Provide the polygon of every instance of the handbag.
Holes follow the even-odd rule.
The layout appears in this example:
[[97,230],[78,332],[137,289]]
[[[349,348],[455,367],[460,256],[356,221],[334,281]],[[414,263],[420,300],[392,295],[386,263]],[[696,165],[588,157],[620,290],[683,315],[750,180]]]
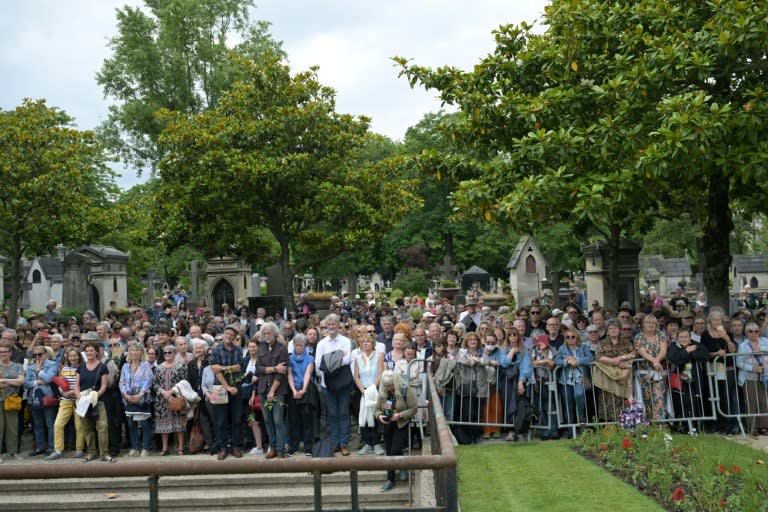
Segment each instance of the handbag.
[[228,393],[223,385],[217,384],[212,386],[212,393],[214,396],[214,398],[210,400],[210,403],[214,405],[223,405],[229,403],[229,398]]
[[167,400],[169,410],[174,411],[181,411],[185,409],[187,405],[186,400],[182,396],[173,394]]
[[59,406],[59,400],[56,396],[50,395],[43,395],[41,401],[43,408],[55,408]]
[[261,409],[261,400],[259,395],[257,391],[253,391],[250,399],[248,403],[251,410],[256,411],[260,411]]
[[15,412],[21,410],[22,402],[22,397],[18,394],[11,394],[5,396],[4,403],[4,410],[7,412]]
[[199,416],[200,413],[199,408],[195,412],[194,421],[190,430],[189,441],[189,454],[196,454],[202,451],[204,444],[204,439],[200,423]]
[[676,372],[672,372],[674,373],[669,373],[669,385],[672,390],[682,392],[683,388],[683,383],[681,374]]

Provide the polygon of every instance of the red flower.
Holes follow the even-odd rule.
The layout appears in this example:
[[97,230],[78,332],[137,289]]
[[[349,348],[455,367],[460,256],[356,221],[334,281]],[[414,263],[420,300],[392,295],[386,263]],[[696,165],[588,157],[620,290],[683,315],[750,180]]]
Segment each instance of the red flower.
[[630,439],[627,437],[626,437],[623,439],[622,446],[623,449],[627,449],[631,448],[632,445]]
[[724,465],[723,464],[719,464],[718,469],[719,473],[722,474],[726,472],[726,469]]
[[734,464],[731,469],[732,473],[737,474],[741,473],[741,469],[738,465]]
[[672,494],[671,499],[674,502],[684,502],[685,498],[683,489],[679,487],[677,487]]
[[609,450],[609,446],[605,443],[601,443],[599,446],[599,450],[602,452],[605,452]]

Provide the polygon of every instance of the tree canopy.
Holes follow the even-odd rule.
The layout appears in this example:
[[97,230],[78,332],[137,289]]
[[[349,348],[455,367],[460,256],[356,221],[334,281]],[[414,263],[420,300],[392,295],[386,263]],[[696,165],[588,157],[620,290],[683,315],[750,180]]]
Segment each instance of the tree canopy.
[[73,246],[93,240],[113,227],[113,217],[110,213],[109,202],[114,192],[113,174],[106,165],[103,149],[96,140],[92,132],[76,130],[73,126],[73,120],[63,110],[47,106],[45,100],[24,100],[23,104],[12,110],[0,110],[0,237],[8,253],[11,265],[11,295],[9,305],[9,325],[14,325],[21,292],[22,258],[54,253],[57,245]]
[[235,84],[214,109],[194,115],[163,110],[160,121],[167,125],[160,138],[167,155],[160,165],[161,193],[165,207],[159,220],[175,243],[188,242],[207,252],[255,255],[272,244],[278,245],[284,282],[286,303],[292,303],[291,284],[294,273],[374,242],[418,199],[411,192],[409,182],[399,179],[398,160],[365,161],[360,153],[368,137],[368,119],[335,112],[335,92],[318,81],[315,68],[293,75],[278,54],[260,58],[259,63],[241,59],[237,61],[246,79]]
[[[646,231],[660,208],[687,193],[704,203],[703,251],[706,287],[712,304],[726,305],[732,200],[754,209],[766,209],[754,199],[765,193],[765,140],[764,133],[766,56],[763,48],[768,29],[768,6],[751,1],[696,1],[683,4],[645,0],[634,2],[605,2],[593,0],[555,0],[544,10],[545,33],[536,35],[529,24],[501,26],[495,33],[497,48],[470,72],[449,68],[430,69],[396,58],[411,84],[437,90],[444,102],[458,106],[463,116],[452,137],[475,152],[475,172],[461,183],[455,197],[460,207],[525,228],[565,217],[581,239],[599,235],[616,248],[621,235]],[[606,303],[616,306],[615,286]],[[457,166],[462,173],[473,166]]]
[[280,44],[270,37],[267,22],[250,23],[248,12],[253,5],[252,0],[145,0],[145,9],[128,6],[116,10],[118,35],[108,42],[113,54],[105,60],[96,78],[106,96],[114,98],[118,103],[110,107],[109,118],[102,128],[102,135],[126,162],[139,168],[153,170],[163,155],[156,141],[163,127],[161,120],[153,114],[160,108],[195,114],[216,106],[224,93],[236,81],[242,78],[240,68],[233,65],[229,55],[233,53],[254,60],[266,49],[280,54]]

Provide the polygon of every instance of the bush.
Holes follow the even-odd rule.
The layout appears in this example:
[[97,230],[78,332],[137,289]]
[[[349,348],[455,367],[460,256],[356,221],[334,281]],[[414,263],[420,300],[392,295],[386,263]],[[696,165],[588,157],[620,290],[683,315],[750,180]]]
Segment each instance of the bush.
[[401,289],[397,288],[393,288],[389,294],[388,295],[389,301],[393,301],[398,298],[404,296],[404,292]]
[[422,295],[429,289],[431,282],[424,271],[413,269],[408,269],[401,274],[392,284],[393,289],[396,288],[402,290],[404,294],[412,295],[421,293]]

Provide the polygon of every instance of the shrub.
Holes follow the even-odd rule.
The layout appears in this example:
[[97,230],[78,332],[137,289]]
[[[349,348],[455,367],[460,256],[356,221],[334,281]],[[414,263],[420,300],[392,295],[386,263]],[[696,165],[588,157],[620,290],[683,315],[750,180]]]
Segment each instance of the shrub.
[[402,290],[404,294],[412,295],[414,294],[423,293],[430,288],[431,282],[423,270],[409,269],[403,272],[392,284],[393,289],[396,288]]

